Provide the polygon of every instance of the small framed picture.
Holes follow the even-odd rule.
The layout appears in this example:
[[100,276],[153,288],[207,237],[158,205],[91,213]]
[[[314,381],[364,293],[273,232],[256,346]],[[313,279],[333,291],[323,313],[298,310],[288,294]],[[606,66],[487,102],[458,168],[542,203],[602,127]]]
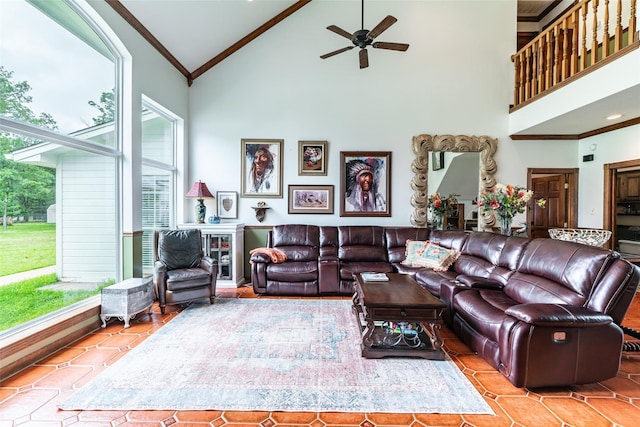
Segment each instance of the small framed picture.
[[242,197],[278,198],[282,198],[282,169],[283,139],[242,139],[241,153],[242,175]]
[[299,141],[298,155],[299,175],[310,175],[327,176],[327,141]]
[[354,151],[350,152],[340,152],[341,164],[340,216],[391,216],[391,196],[390,192],[391,184],[391,152],[377,152]]
[[317,186],[305,185],[288,185],[289,198],[288,203],[289,207],[288,212],[290,214],[334,214],[334,185]]
[[234,219],[238,218],[238,193],[234,191],[218,191],[216,194],[217,206],[217,210],[218,216],[222,219]]
[[437,152],[432,152],[432,167],[433,171],[439,170],[444,168],[444,161],[445,153],[441,151]]

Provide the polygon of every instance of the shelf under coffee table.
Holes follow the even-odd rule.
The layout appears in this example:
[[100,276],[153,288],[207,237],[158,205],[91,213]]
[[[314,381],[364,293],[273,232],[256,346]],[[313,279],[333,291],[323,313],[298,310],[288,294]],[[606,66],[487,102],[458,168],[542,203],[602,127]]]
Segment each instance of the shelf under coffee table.
[[353,297],[353,307],[362,335],[362,356],[368,358],[381,358],[387,356],[404,356],[419,357],[435,360],[444,360],[445,354],[442,348],[443,341],[439,331],[442,325],[442,312],[445,307],[443,302],[418,285],[411,276],[397,273],[387,273],[389,281],[365,281],[360,274],[355,273],[355,289]]

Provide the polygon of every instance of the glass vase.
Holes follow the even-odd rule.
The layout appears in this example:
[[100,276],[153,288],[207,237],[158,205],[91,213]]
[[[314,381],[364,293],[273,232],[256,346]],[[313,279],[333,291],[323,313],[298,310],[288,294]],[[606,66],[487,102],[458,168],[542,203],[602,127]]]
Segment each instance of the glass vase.
[[432,229],[439,230],[443,230],[443,215],[440,215],[434,214],[432,218]]
[[502,235],[510,236],[512,235],[512,231],[511,227],[513,218],[509,216],[498,216],[498,220],[500,228],[500,231]]

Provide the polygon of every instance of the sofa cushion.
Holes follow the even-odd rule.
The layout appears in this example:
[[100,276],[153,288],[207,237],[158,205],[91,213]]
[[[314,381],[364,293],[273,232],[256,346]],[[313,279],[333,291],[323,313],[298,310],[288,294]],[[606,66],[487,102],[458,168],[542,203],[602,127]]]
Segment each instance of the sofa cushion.
[[466,231],[454,230],[432,230],[429,236],[429,240],[433,243],[437,244],[446,248],[453,249],[461,252],[464,245],[470,234]]
[[508,237],[500,234],[485,232],[477,232],[469,235],[463,247],[462,252],[466,255],[474,257],[485,261],[494,266],[499,264],[502,251],[507,241]]
[[403,261],[406,257],[406,241],[425,241],[429,240],[430,231],[428,228],[406,227],[391,227],[389,228],[385,228],[385,240],[388,257],[388,261],[395,264]]
[[422,256],[427,245],[428,241],[407,240],[405,246],[405,257],[401,264],[411,267],[421,267],[422,265],[416,262]]
[[453,308],[456,315],[461,317],[464,321],[476,331],[490,340],[498,343],[500,330],[501,326],[509,316],[505,314],[505,310],[518,304],[518,302],[508,297],[501,291],[497,290],[475,289],[469,289],[456,293],[453,299]]
[[440,298],[441,287],[440,283],[444,280],[452,281],[456,279],[457,273],[453,271],[437,271],[427,268],[422,268],[415,273],[415,278],[419,285],[420,285],[432,294]]
[[295,261],[316,261],[319,255],[320,237],[320,231],[318,226],[312,225],[281,225],[273,227],[272,236],[272,246],[285,254],[288,260]]
[[276,264],[269,264],[267,268],[267,276],[269,281],[288,282],[296,282],[315,281],[318,277],[318,271],[317,262],[313,261],[302,262],[288,261],[286,263]]
[[292,224],[288,225],[282,225],[274,226],[273,229],[272,243],[273,247],[288,246],[303,246],[318,247],[319,245],[320,234],[319,227],[314,225],[301,225]]
[[351,261],[358,262],[387,262],[387,258],[386,249],[384,243],[384,231],[382,227],[376,226],[340,226],[338,229],[338,244],[339,242],[338,256],[341,261],[347,262]]
[[177,291],[185,289],[192,289],[199,286],[207,286],[211,285],[211,276],[206,270],[199,268],[187,268],[183,269],[168,270],[166,284],[167,290],[172,291]]
[[574,305],[583,305],[589,297],[594,287],[599,281],[612,260],[612,253],[601,248],[570,242],[540,238],[531,241],[525,249],[517,270],[509,279],[505,285],[504,292],[511,298],[521,303],[531,302],[542,303],[554,303]]
[[422,254],[413,261],[413,266],[424,266],[439,271],[446,271],[457,259],[460,255],[460,253],[454,249],[448,249],[431,242],[427,242],[424,247]]

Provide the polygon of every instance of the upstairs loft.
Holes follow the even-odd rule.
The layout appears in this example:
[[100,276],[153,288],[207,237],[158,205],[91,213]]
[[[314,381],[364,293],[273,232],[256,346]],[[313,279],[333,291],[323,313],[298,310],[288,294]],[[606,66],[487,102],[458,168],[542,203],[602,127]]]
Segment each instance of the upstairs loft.
[[[632,125],[640,124],[640,47],[637,23],[637,0],[580,0],[511,57],[515,68],[514,102],[510,110],[509,132],[512,139],[530,140],[539,139],[560,140],[579,139]],[[621,114],[618,118],[606,120],[613,114]]]

